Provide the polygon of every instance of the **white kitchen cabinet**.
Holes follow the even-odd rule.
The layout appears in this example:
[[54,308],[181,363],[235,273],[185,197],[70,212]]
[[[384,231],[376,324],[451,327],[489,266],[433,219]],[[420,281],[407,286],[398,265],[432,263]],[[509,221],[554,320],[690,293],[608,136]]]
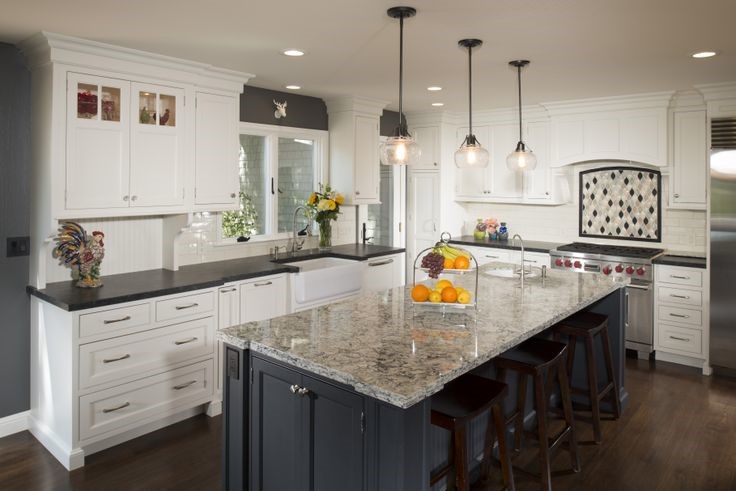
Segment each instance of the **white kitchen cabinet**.
[[411,133],[421,150],[421,155],[419,160],[416,164],[412,166],[412,170],[435,170],[439,169],[440,159],[440,151],[439,130],[439,126],[422,126],[411,128]]
[[65,202],[64,207],[69,210],[124,208],[129,206],[130,144],[130,81],[75,73],[69,73],[67,79]]
[[707,191],[708,167],[707,118],[705,110],[690,110],[688,111],[675,111],[673,115],[673,164],[669,189],[669,205],[673,208],[696,209],[705,209],[707,205],[706,189]]
[[408,257],[414,258],[422,250],[432,246],[439,240],[441,231],[439,227],[440,219],[440,203],[438,198],[440,194],[440,173],[433,171],[420,171],[411,173],[409,177],[408,203],[407,210],[407,247],[409,251]]
[[453,247],[457,247],[468,251],[473,255],[480,266],[494,262],[510,262],[510,250],[489,247],[477,246],[468,246],[461,244],[453,244]]
[[240,324],[240,298],[239,287],[237,283],[230,283],[218,289],[218,329],[224,328]]
[[195,182],[194,200],[196,205],[202,205],[210,211],[213,206],[218,210],[239,208],[239,146],[238,139],[239,99],[234,96],[197,92],[196,97]]
[[554,178],[551,174],[549,150],[550,148],[549,124],[546,122],[532,122],[527,125],[525,142],[537,158],[537,164],[535,169],[531,171],[525,171],[523,174],[524,188],[524,197],[529,200],[550,201],[554,198],[552,189]]
[[381,291],[404,285],[404,272],[405,268],[404,263],[405,253],[391,255],[378,257],[365,261],[365,267],[363,275],[363,291],[370,292]]
[[183,205],[185,197],[184,171],[185,167],[185,142],[184,89],[132,82],[131,87],[130,205],[134,207],[174,206]]
[[379,122],[385,103],[364,98],[344,97],[326,100],[327,109],[330,123],[329,138],[330,184],[344,195],[347,205],[380,204],[380,194]]
[[240,307],[240,323],[251,322],[270,319],[287,314],[288,296],[287,279],[285,275],[261,277],[239,283]]
[[515,149],[518,142],[518,124],[504,124],[500,125],[493,125],[489,128],[490,134],[489,143],[490,161],[486,176],[487,180],[486,185],[491,199],[504,199],[517,200],[522,198],[522,172],[509,170],[506,164],[506,157]]
[[[487,185],[489,172],[487,168],[471,168],[459,169],[455,166],[456,180],[456,198],[462,200],[472,200],[489,197],[490,191],[490,187]],[[480,126],[473,129],[475,135],[477,139],[484,148],[488,149],[491,143],[490,138],[490,131],[488,126]],[[456,148],[460,147],[464,141],[468,133],[468,127],[460,127],[456,133]]]

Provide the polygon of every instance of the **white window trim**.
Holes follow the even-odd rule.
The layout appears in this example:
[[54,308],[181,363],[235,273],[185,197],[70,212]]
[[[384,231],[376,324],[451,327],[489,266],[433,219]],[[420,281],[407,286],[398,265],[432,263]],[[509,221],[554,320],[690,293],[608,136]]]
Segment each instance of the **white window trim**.
[[[266,137],[265,149],[267,172],[265,173],[263,185],[265,190],[270,187],[270,179],[274,178],[274,189],[278,189],[278,138],[308,139],[314,141],[313,150],[313,160],[315,167],[313,189],[317,189],[320,182],[325,183],[329,182],[329,164],[328,157],[329,131],[319,130],[240,122],[238,135],[245,134]],[[268,241],[289,239],[292,235],[290,232],[270,233],[251,236],[250,240],[246,242],[237,242],[237,238],[223,238],[222,233],[222,213],[217,213],[217,245],[243,245]],[[278,218],[276,213],[278,197],[274,193],[268,201],[266,220],[267,230],[278,230]]]

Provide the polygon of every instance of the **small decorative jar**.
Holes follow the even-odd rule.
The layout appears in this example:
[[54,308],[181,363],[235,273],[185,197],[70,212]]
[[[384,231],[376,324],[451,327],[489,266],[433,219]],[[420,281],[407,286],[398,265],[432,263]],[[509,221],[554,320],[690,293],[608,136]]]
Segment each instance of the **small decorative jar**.
[[508,229],[506,223],[507,222],[500,222],[500,227],[498,231],[499,240],[508,240]]
[[475,227],[473,233],[473,235],[476,240],[483,240],[486,236],[486,227],[483,220],[479,218]]

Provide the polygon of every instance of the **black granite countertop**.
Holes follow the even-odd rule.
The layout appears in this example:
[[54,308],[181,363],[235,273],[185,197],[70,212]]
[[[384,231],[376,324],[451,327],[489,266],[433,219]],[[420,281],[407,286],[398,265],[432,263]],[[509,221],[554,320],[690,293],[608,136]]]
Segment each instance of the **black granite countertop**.
[[[480,240],[476,239],[471,235],[464,236],[450,240],[450,243],[462,245],[475,246],[501,249],[516,250],[522,249],[519,245],[514,245],[511,240],[494,240],[484,239]],[[528,240],[524,240],[525,251],[548,253],[552,250],[563,244],[550,242]]]
[[298,268],[282,263],[324,257],[334,257],[362,261],[381,256],[405,252],[403,248],[370,245],[348,244],[333,247],[330,251],[304,250],[291,257],[282,256],[276,263],[268,256],[257,256],[231,260],[205,263],[181,267],[178,271],[159,269],[113,275],[103,277],[103,287],[95,289],[76,288],[73,281],[49,283],[46,288],[40,290],[30,286],[26,289],[30,294],[68,311],[75,311],[207,288],[219,286],[229,282],[282,273],[298,272]]
[[667,265],[705,269],[707,264],[706,259],[707,258],[695,256],[689,256],[670,254],[665,254],[653,259],[653,264]]

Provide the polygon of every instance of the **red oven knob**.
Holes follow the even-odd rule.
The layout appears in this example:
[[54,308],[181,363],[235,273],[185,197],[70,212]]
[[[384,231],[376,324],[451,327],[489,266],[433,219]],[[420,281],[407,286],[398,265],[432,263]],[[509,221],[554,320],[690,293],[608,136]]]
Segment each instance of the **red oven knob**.
[[645,274],[645,269],[643,267],[639,267],[636,271],[637,275],[641,276]]
[[568,259],[564,261],[564,266],[569,268],[570,267],[572,266],[572,262]]
[[563,266],[564,263],[562,259],[559,258],[555,260],[555,265],[559,267]]
[[615,267],[615,271],[618,273],[622,273],[624,269],[623,265],[619,264]]
[[634,269],[633,266],[628,266],[626,269],[626,273],[630,275],[634,273]]
[[582,265],[580,261],[575,261],[574,263],[574,267],[577,268],[581,268]]
[[609,274],[613,271],[612,270],[610,266],[605,266],[602,271],[605,275],[611,275]]

